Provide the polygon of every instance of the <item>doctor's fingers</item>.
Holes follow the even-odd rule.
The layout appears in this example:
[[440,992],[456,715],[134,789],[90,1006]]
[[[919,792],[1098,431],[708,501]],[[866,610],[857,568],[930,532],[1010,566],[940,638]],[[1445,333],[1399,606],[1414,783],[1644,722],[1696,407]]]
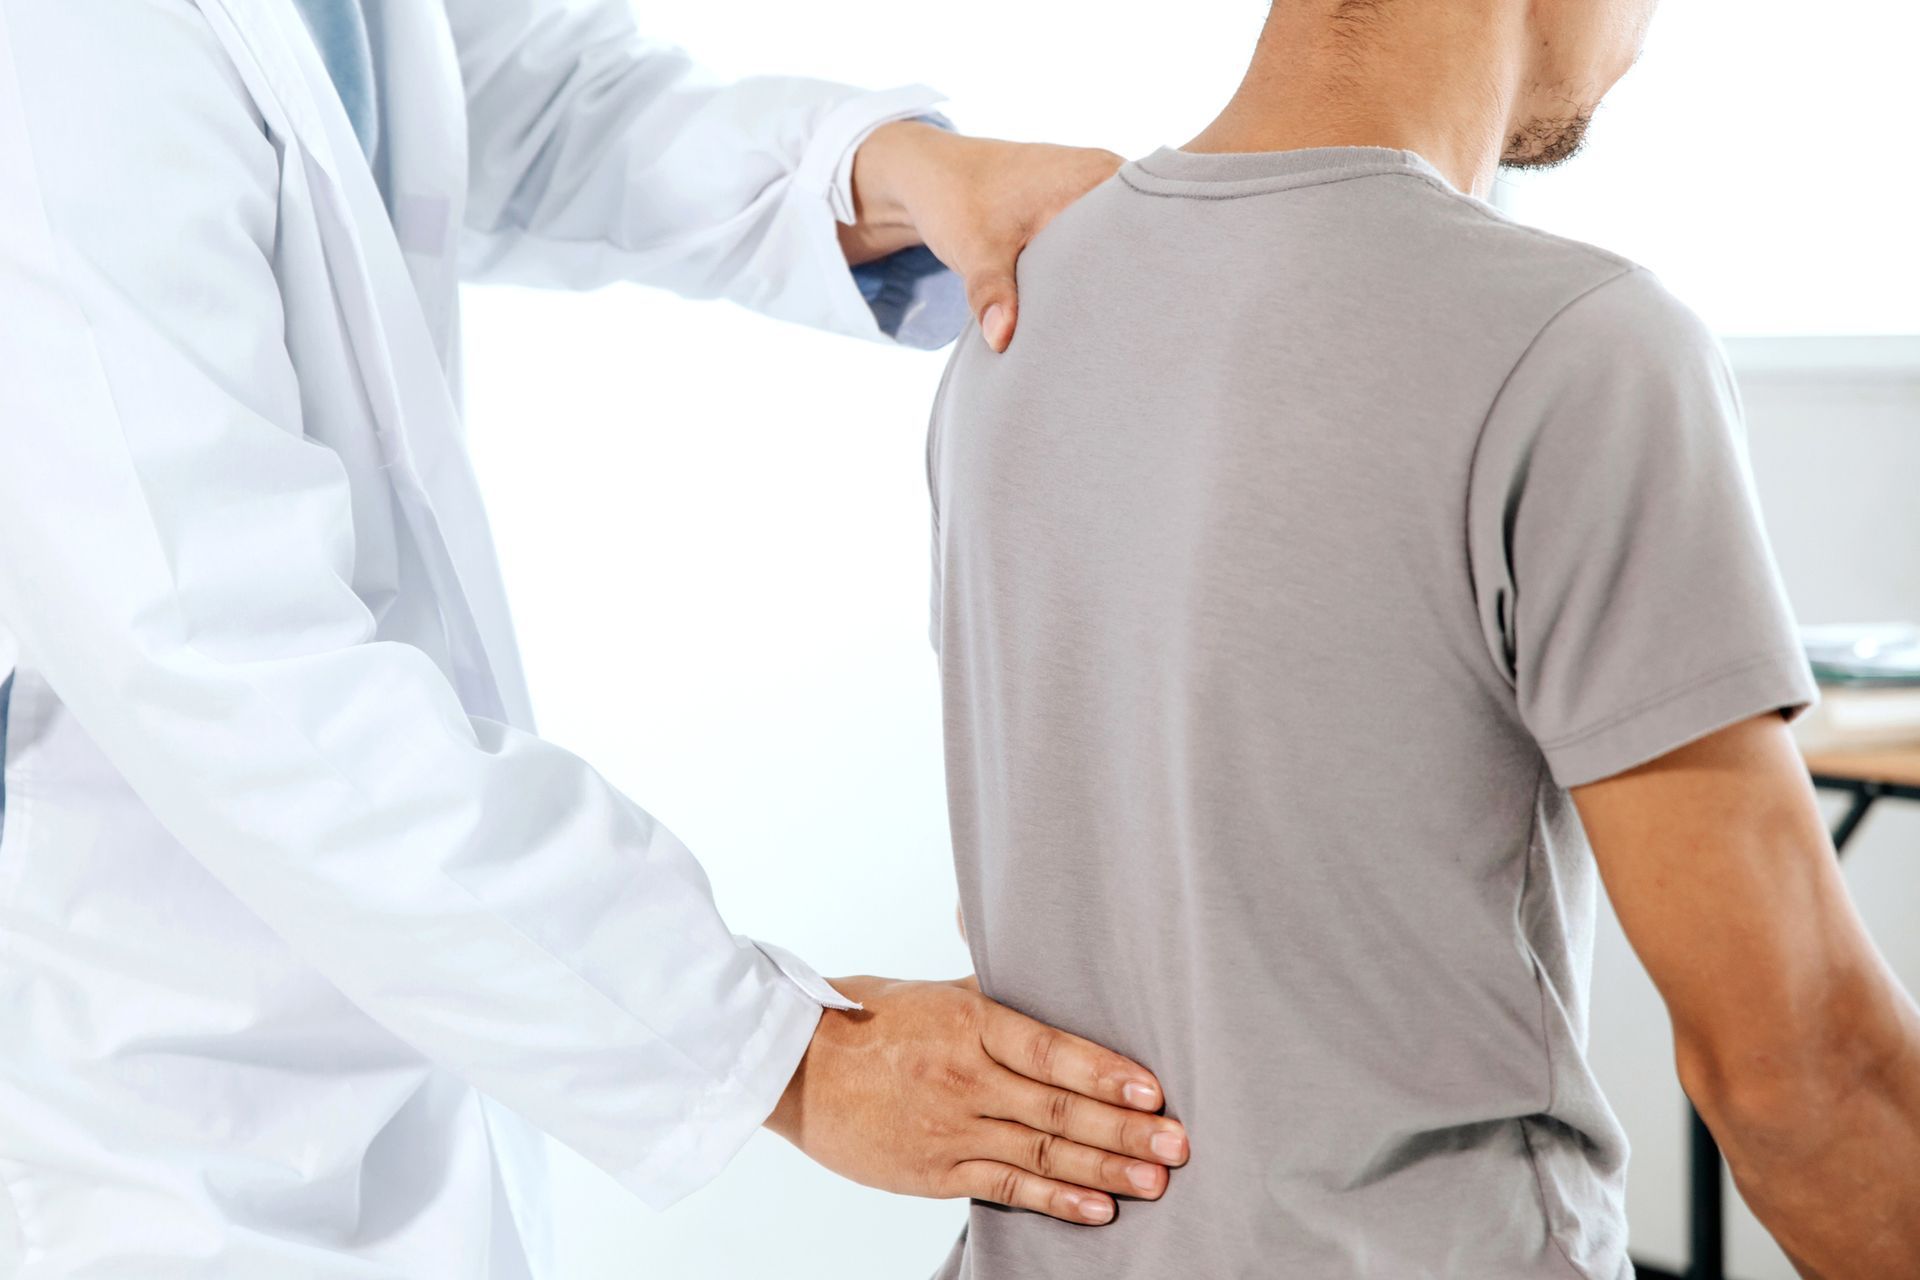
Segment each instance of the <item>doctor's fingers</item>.
[[1100,149],[975,140],[969,151],[980,169],[958,175],[964,184],[959,203],[972,205],[974,216],[962,224],[969,229],[944,251],[931,235],[927,243],[964,277],[971,309],[989,346],[996,352],[1007,350],[1018,321],[1016,263],[1029,242],[1059,214],[1090,190],[1111,178],[1121,165],[1122,157]]
[[[1158,1111],[1164,1096],[1155,1076],[1145,1068],[1116,1053],[1083,1038],[1059,1030],[996,1003],[988,1005],[981,1029],[982,1044],[994,1061],[1032,1080],[1066,1089],[1098,1101],[1145,1112]],[[1177,1129],[1175,1121],[1163,1122]]]
[[988,1118],[1008,1121],[1098,1150],[1175,1168],[1187,1162],[1189,1151],[1185,1128],[1172,1119],[1108,1105],[1066,1089],[1045,1085],[1010,1071],[993,1081],[983,1094],[983,1112]]
[[1158,1199],[1167,1189],[1169,1173],[1162,1164],[1118,1155],[1011,1122],[995,1120],[983,1120],[976,1143],[980,1153],[999,1162],[1027,1170],[1042,1177],[1079,1187],[1150,1200]]
[[989,1160],[969,1160],[954,1166],[945,1193],[1031,1211],[1081,1225],[1099,1225],[1111,1221],[1116,1211],[1113,1199],[1100,1193],[1047,1179],[1011,1165]]
[[966,279],[969,308],[978,319],[983,337],[994,352],[1004,352],[1009,345],[1017,321],[1018,301],[1013,262],[1009,259],[969,274]]

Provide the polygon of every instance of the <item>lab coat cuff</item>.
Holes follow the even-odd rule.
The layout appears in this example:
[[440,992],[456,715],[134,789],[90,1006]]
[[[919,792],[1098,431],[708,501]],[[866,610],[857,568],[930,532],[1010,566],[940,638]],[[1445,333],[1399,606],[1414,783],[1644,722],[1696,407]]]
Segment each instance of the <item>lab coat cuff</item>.
[[[972,319],[964,282],[923,245],[907,248],[881,259],[853,267],[852,275],[880,330],[901,346],[921,350],[938,350],[954,340]],[[869,129],[848,149],[832,192],[836,218],[851,224],[854,214],[852,179],[854,160],[860,146],[871,133]],[[921,112],[909,117],[952,132],[952,122],[937,112]]]
[[690,1103],[673,1132],[638,1164],[621,1173],[619,1181],[651,1208],[662,1211],[716,1178],[764,1123],[780,1099],[811,1042],[823,1008],[859,1009],[798,958],[771,944],[752,943],[778,973],[766,974],[771,985],[767,1015],[742,1047],[732,1072]]
[[955,340],[971,320],[963,282],[921,246],[852,269],[846,265],[836,226],[855,222],[852,180],[856,152],[874,130],[887,123],[919,118],[949,129],[951,123],[930,109],[943,98],[923,85],[852,97],[832,110],[817,128],[797,171],[799,189],[821,199],[830,217],[821,221],[818,251],[831,257],[829,288],[836,318],[828,327],[857,336],[924,350],[938,349]]
[[756,948],[776,965],[782,974],[805,994],[823,1007],[845,1011],[858,1011],[864,1006],[845,997],[813,969],[792,953],[774,944],[754,941]]
[[853,171],[858,150],[875,130],[887,124],[932,115],[931,108],[944,101],[944,97],[925,85],[915,85],[856,96],[834,108],[816,129],[799,166],[800,184],[824,195],[837,223],[852,225],[857,220],[853,195]]

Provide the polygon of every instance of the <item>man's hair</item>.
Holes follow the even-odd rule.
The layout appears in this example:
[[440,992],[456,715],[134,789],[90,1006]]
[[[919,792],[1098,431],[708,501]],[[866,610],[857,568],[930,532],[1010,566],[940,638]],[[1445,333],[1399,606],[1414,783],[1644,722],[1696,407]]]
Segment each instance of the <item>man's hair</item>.
[[1344,36],[1352,36],[1362,34],[1381,20],[1383,10],[1391,4],[1393,0],[1337,0],[1330,20],[1337,34]]

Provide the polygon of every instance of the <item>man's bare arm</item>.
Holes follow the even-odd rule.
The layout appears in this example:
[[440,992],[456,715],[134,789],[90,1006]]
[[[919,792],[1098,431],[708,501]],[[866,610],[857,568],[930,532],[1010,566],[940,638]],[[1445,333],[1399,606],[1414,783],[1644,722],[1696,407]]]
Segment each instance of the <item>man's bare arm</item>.
[[1577,789],[1574,796],[1624,930],[1662,993],[1672,1019],[1680,1080],[1723,1148],[1741,1194],[1807,1277],[1853,1280],[1909,1280],[1920,1275],[1920,1012],[1874,948],[1848,896],[1804,766],[1780,718],[1768,717],[1736,725],[1630,772]]

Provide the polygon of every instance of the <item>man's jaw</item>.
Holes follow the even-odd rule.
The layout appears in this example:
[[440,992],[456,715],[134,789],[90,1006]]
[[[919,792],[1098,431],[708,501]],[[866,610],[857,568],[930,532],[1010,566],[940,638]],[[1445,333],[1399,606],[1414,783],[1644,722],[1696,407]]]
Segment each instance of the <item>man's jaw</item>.
[[1508,138],[1499,161],[1504,168],[1519,170],[1541,170],[1554,168],[1572,159],[1584,148],[1593,118],[1591,111],[1582,111],[1558,117],[1536,118],[1513,130]]

